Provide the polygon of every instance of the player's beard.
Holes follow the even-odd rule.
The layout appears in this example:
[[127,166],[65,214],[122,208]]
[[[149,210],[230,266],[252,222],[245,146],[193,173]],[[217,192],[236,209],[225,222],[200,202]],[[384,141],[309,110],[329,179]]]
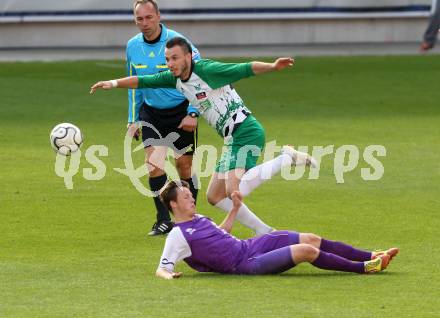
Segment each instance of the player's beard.
[[[187,80],[190,75],[190,70],[191,64],[189,64],[185,61],[184,65],[182,67],[180,75],[179,74],[180,79]],[[185,79],[184,77],[185,74]]]

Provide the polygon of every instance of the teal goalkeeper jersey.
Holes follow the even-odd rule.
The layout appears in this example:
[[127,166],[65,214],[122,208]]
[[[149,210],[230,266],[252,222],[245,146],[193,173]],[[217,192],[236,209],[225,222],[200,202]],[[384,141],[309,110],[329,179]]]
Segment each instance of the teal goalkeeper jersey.
[[223,137],[227,137],[233,130],[234,125],[243,122],[250,111],[247,108],[241,98],[230,84],[247,77],[255,75],[253,74],[251,63],[222,63],[211,60],[203,59],[194,63],[190,77],[187,81],[183,81],[179,78],[174,77],[170,71],[163,72],[155,75],[140,76],[138,87],[145,88],[173,87],[183,93],[188,100],[207,121],[209,125],[216,129],[217,133]]
[[[168,70],[165,58],[165,46],[167,41],[177,36],[184,37],[177,32],[169,29],[161,23],[162,30],[159,41],[152,43],[145,42],[142,32],[138,34],[128,41],[126,49],[126,63],[128,76],[134,76],[153,75]],[[128,123],[139,121],[139,112],[140,108],[144,102],[150,106],[159,109],[166,109],[173,108],[182,103],[185,99],[184,95],[175,89],[165,88],[151,89],[153,88],[147,88],[143,89],[132,89],[128,90]],[[192,45],[193,53],[193,59],[200,60],[200,54],[196,48]],[[190,104],[187,112],[196,111]]]

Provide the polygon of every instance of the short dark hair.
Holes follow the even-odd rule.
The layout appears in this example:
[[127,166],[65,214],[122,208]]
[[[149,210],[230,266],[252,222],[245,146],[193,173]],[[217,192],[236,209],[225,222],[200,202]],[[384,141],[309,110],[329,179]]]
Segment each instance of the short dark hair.
[[136,0],[133,4],[133,10],[134,14],[137,6],[138,5],[142,5],[150,3],[152,4],[157,14],[158,12],[159,14],[159,8],[157,2],[154,0]]
[[192,48],[190,44],[185,38],[179,37],[175,37],[171,39],[166,43],[166,48],[170,49],[176,46],[180,46],[183,50],[185,53],[189,53],[192,54]]
[[172,180],[167,183],[163,189],[160,194],[160,198],[161,200],[170,212],[173,212],[171,208],[170,202],[172,201],[176,201],[178,192],[176,191],[180,188],[184,187],[190,189],[189,183],[183,180],[175,181]]

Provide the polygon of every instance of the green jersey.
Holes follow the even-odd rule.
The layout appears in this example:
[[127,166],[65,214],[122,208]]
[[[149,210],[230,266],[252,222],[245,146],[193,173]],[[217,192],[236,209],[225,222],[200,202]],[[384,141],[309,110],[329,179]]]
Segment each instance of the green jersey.
[[230,84],[247,77],[254,76],[251,63],[222,63],[211,60],[204,59],[194,62],[192,67],[192,71],[189,79],[184,81],[174,76],[170,71],[165,71],[154,75],[138,76],[139,82],[138,88],[175,88],[182,93],[207,121],[222,137],[229,137],[233,130],[234,125],[243,122],[247,117],[250,112],[246,107],[241,98]]

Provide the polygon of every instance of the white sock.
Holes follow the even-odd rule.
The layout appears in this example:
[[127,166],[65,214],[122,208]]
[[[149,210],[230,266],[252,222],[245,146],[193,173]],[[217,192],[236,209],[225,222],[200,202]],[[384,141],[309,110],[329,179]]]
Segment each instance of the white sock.
[[246,172],[243,176],[239,185],[239,189],[243,196],[246,196],[256,188],[266,181],[272,178],[276,174],[278,174],[282,167],[287,166],[291,166],[293,162],[292,157],[288,154],[282,154],[269,161],[263,163],[254,167]]
[[[243,203],[238,212],[236,218],[240,223],[249,228],[255,231],[256,235],[264,234],[272,231],[273,229],[256,216],[252,211],[250,211],[248,207]],[[215,206],[229,213],[232,209],[233,205],[232,200],[228,198],[224,198],[224,199],[218,202]]]

